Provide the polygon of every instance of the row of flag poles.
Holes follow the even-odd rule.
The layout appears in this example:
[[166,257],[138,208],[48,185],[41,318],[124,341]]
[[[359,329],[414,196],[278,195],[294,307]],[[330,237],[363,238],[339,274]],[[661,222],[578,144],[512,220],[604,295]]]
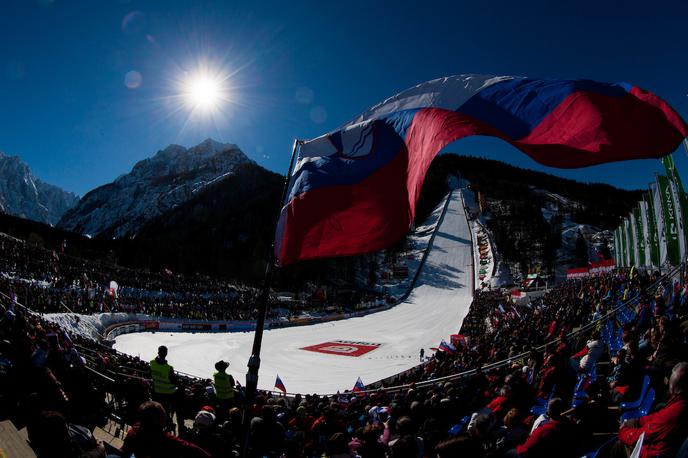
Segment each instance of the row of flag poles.
[[[656,175],[655,180],[644,194],[637,207],[633,209],[614,232],[614,256],[616,265],[622,267],[648,267],[657,268],[667,265],[679,265],[688,255],[688,199],[672,156],[668,155],[661,159],[666,171],[666,175]],[[688,152],[688,142],[684,144]]]

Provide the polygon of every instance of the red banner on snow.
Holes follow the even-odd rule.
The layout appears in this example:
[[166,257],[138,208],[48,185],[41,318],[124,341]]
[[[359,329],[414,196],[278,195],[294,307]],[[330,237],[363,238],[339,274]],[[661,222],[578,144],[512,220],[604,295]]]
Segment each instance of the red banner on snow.
[[345,356],[358,357],[376,349],[382,344],[373,343],[336,340],[301,348],[303,350],[311,351],[321,353],[340,355]]

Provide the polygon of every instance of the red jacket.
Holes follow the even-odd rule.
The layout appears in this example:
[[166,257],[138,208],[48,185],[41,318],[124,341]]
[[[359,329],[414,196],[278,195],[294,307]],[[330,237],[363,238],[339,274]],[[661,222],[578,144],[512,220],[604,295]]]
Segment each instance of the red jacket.
[[560,420],[551,420],[541,425],[533,431],[524,444],[517,446],[516,450],[519,457],[535,458],[540,457],[556,457],[560,458],[569,457],[577,457],[576,448],[575,426],[567,417]]
[[133,452],[136,456],[161,457],[200,458],[210,458],[211,455],[201,448],[193,444],[183,440],[168,432],[158,435],[148,435],[141,432],[139,423],[135,423],[126,435],[122,449],[124,456],[130,456]]
[[669,456],[677,452],[688,432],[688,413],[686,395],[671,397],[664,408],[652,414],[639,418],[639,427],[632,427],[622,426],[618,434],[619,440],[628,446],[633,447],[641,434],[645,433],[641,454],[641,458],[665,456]]
[[492,400],[486,407],[494,413],[496,417],[501,418],[507,412],[510,407],[510,401],[508,397],[503,396],[499,395]]

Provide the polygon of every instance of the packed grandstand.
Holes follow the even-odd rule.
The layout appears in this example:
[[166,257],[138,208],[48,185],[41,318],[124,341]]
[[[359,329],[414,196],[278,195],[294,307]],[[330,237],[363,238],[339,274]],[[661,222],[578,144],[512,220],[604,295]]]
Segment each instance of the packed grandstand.
[[[72,256],[38,246],[0,232],[0,291],[15,295],[18,301],[39,313],[71,312],[88,314],[102,312],[121,312],[138,313],[168,318],[208,320],[255,320],[255,304],[260,292],[256,287],[200,275],[189,277],[166,270],[159,272],[136,270],[102,262]],[[352,309],[384,304],[387,298],[380,294],[352,292],[346,296],[346,303],[335,294],[328,294],[327,288],[309,285],[309,289],[288,296],[270,295],[271,317],[277,317],[279,312],[288,316],[297,315],[304,310],[313,313],[326,310],[341,310],[346,306]]]
[[[633,449],[642,434],[642,456],[676,456],[688,436],[686,339],[688,335],[687,289],[681,267],[662,273],[628,268],[568,281],[526,301],[515,301],[507,291],[487,288],[476,292],[460,331],[411,370],[380,383],[336,393],[283,394],[279,391],[261,391],[250,405],[245,405],[243,382],[225,374],[222,361],[202,379],[169,370],[165,348],[140,349],[150,358],[138,358],[115,351],[104,341],[75,333],[46,318],[45,312],[71,310],[87,314],[117,306],[108,290],[110,277],[120,279],[118,300],[157,314],[189,318],[250,317],[254,290],[207,279],[196,279],[126,270],[58,254],[3,236],[0,338],[0,416],[25,433],[35,453],[40,456],[283,456],[438,457],[567,456],[610,456]],[[203,298],[203,306],[189,307]]]

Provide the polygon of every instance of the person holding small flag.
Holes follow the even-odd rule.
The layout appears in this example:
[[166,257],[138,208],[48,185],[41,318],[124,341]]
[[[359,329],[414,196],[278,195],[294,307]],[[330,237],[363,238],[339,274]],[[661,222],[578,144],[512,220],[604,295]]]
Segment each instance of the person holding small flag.
[[456,347],[450,343],[448,343],[443,339],[440,344],[439,349],[441,351],[451,354],[455,352],[456,351]]

